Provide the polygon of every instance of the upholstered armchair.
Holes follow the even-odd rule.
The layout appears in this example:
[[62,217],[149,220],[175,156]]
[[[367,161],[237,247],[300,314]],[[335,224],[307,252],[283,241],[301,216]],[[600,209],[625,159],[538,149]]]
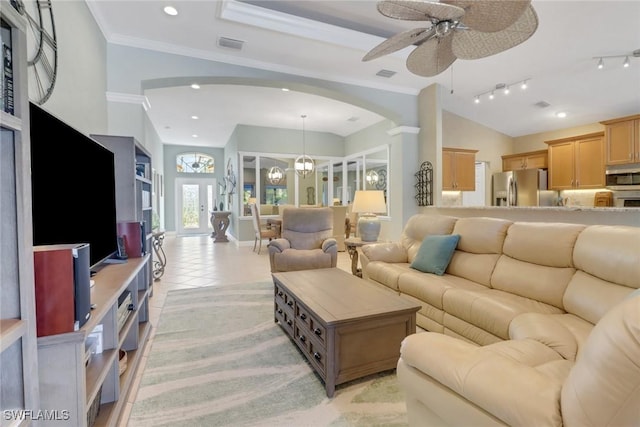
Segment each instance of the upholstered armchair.
[[268,246],[271,268],[271,272],[277,272],[336,267],[337,261],[337,244],[333,234],[333,211],[328,208],[286,208],[282,214],[282,222],[281,237],[270,241]]

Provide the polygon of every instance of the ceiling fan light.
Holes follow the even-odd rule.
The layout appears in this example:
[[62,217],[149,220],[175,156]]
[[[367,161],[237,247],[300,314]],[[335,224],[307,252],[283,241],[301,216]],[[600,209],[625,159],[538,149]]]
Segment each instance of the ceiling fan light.
[[599,69],[603,69],[604,67],[604,65],[603,58],[600,58],[597,64],[597,68]]
[[630,67],[630,63],[628,55],[625,59],[624,64],[623,62],[623,66],[624,68],[628,68]]

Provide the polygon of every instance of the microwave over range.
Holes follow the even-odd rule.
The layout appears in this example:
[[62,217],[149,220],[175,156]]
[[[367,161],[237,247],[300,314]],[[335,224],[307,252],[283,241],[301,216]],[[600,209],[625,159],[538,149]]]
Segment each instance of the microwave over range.
[[631,164],[633,165],[613,166],[608,166],[606,170],[606,187],[611,190],[617,191],[634,190],[640,190],[640,164]]

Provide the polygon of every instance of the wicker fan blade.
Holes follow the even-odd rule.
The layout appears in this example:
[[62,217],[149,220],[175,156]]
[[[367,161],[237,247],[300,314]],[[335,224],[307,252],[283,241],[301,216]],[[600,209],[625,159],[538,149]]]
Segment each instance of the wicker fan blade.
[[442,3],[419,0],[383,0],[378,3],[377,8],[380,13],[388,17],[404,20],[417,21],[429,21],[458,20],[465,14],[464,10],[458,7]]
[[456,31],[453,36],[452,49],[456,57],[467,60],[483,58],[503,51],[511,48],[525,41],[533,35],[537,28],[538,24],[537,15],[531,4],[518,20],[513,24],[507,28],[501,31],[489,33],[471,30],[466,30]]
[[401,33],[397,34],[381,43],[370,51],[363,57],[362,61],[369,61],[415,44],[420,43],[431,37],[435,34],[435,29],[422,28],[418,28],[405,31]]
[[432,38],[416,48],[409,56],[406,61],[407,67],[414,74],[426,77],[431,77],[436,75],[447,69],[456,59],[451,48],[453,34],[452,32],[442,37],[436,37]]
[[466,26],[475,31],[488,32],[493,32],[500,31],[514,24],[517,20],[527,9],[530,6],[531,0],[442,0],[443,3],[459,7],[465,10],[465,14],[461,21]]

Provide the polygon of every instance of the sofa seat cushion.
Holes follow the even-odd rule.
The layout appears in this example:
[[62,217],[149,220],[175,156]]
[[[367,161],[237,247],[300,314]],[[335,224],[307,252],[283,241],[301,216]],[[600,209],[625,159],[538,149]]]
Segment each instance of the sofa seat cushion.
[[411,269],[409,263],[388,263],[380,261],[371,261],[366,266],[363,275],[366,279],[382,284],[395,291],[399,291],[398,283],[400,275],[415,270]]
[[523,313],[532,312],[547,314],[558,314],[564,312],[556,307],[534,300],[494,289],[486,289],[480,290],[458,289],[447,289],[443,297],[443,307],[444,311],[484,330],[504,340],[509,339],[509,325],[516,316]]
[[410,269],[399,276],[398,281],[398,288],[401,293],[410,295],[439,309],[443,310],[443,296],[446,290],[456,288],[481,291],[489,288],[463,278],[447,274],[440,276],[432,274],[423,273]]
[[509,425],[562,426],[562,418],[559,400],[563,382],[567,377],[573,363],[562,358],[559,354],[543,344],[533,340],[519,340],[505,341],[481,347],[441,334],[425,332],[411,335],[404,339],[401,348],[401,357],[403,362],[430,377]]

